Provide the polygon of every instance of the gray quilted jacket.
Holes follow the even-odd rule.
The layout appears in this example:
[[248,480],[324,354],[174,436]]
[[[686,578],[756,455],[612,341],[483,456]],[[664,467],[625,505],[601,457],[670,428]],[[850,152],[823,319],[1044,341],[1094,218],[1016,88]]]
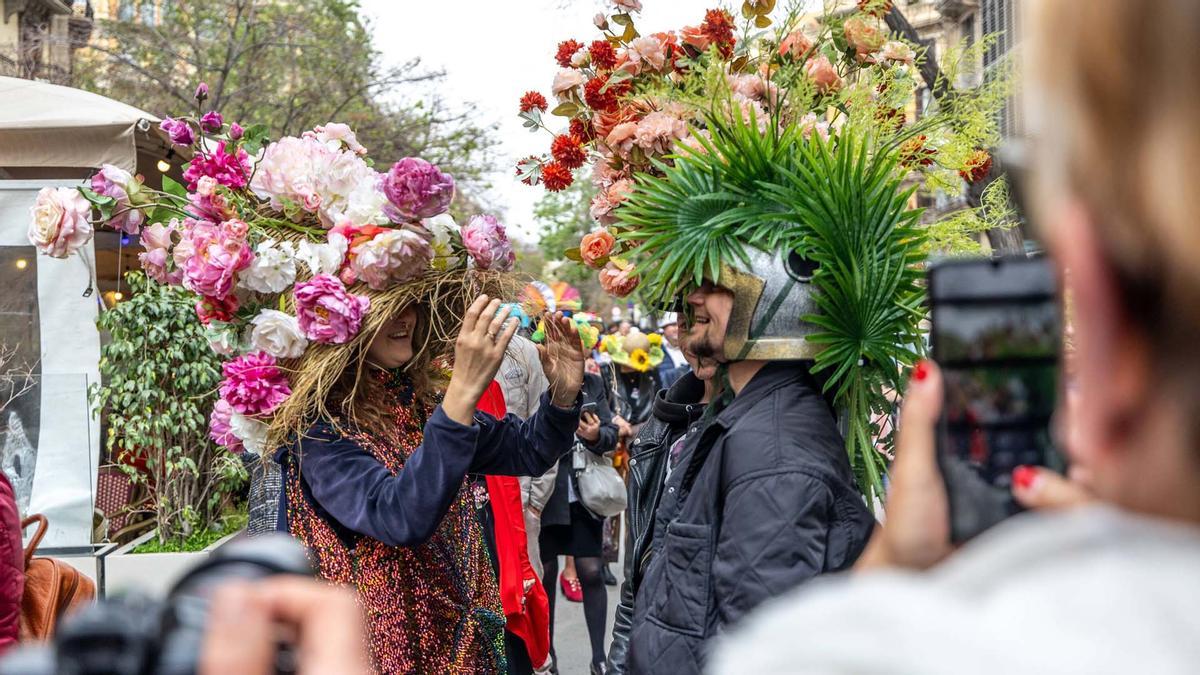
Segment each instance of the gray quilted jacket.
[[701,673],[712,639],[766,600],[785,592],[822,573],[843,570],[856,561],[875,523],[856,486],[833,415],[804,363],[774,362],[765,366],[699,436],[687,443],[679,468],[672,472],[656,513],[653,553],[635,601],[628,660],[630,673]]

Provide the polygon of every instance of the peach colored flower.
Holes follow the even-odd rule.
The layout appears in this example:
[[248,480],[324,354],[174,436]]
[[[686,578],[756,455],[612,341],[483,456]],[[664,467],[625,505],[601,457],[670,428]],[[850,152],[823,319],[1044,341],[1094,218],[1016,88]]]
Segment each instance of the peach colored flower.
[[739,95],[749,100],[765,104],[772,108],[777,104],[779,90],[777,85],[758,75],[741,74],[743,75],[727,75],[727,82],[733,94]]
[[551,88],[552,94],[561,100],[568,95],[577,92],[578,88],[584,84],[585,80],[585,76],[577,70],[571,69],[564,69],[559,71],[554,80]]
[[635,143],[635,138],[639,125],[637,122],[624,122],[616,126],[606,137],[605,142],[611,151],[623,157],[627,158]]
[[855,49],[860,61],[870,54],[880,49],[886,40],[886,34],[876,20],[861,16],[855,16],[847,20],[844,25],[844,31],[846,39]]
[[916,55],[914,50],[906,43],[899,41],[889,41],[883,45],[878,57],[880,62],[889,61],[913,65]]
[[656,36],[651,35],[638,38],[632,41],[629,46],[628,55],[631,62],[637,62],[656,71],[661,71],[665,63],[666,55],[666,44],[664,40]]
[[636,54],[632,53],[630,49],[622,48],[617,51],[617,60],[613,70],[616,72],[624,72],[634,76],[638,75],[641,71],[642,61]]
[[606,228],[587,233],[582,239],[580,245],[580,256],[584,263],[596,270],[602,266],[599,261],[607,259],[611,253],[615,243],[615,238]]
[[54,258],[66,258],[92,239],[93,229],[89,217],[91,213],[91,205],[77,189],[64,187],[44,187],[39,191],[34,205],[30,210],[31,216],[27,239],[42,253]]
[[826,55],[822,55],[807,60],[804,69],[805,75],[812,80],[818,91],[824,94],[838,91],[845,83]]
[[788,34],[781,42],[779,48],[780,57],[797,59],[802,58],[807,54],[812,47],[813,43],[802,30],[797,29]]
[[611,225],[616,219],[611,215],[613,210],[623,202],[632,190],[632,181],[626,178],[622,178],[615,181],[597,193],[591,202],[590,215],[603,225]]
[[809,139],[815,131],[820,136],[823,141],[829,141],[829,130],[830,126],[828,122],[820,118],[814,113],[810,112],[801,119],[799,125],[801,129],[802,135],[805,140]]
[[671,152],[675,141],[684,138],[688,132],[687,124],[675,116],[665,112],[651,112],[636,125],[635,143],[649,154],[662,155]]
[[616,297],[626,297],[636,289],[640,282],[639,277],[633,274],[633,267],[627,267],[623,268],[611,261],[599,272],[599,281],[602,288],[605,292]]
[[684,45],[692,47],[699,52],[703,52],[707,50],[711,43],[711,39],[703,30],[701,26],[684,26],[680,31],[680,37]]

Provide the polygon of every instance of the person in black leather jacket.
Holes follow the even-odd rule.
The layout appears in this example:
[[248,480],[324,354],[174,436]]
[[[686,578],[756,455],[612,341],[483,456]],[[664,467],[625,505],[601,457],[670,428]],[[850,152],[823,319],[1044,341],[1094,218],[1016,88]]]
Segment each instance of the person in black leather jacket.
[[628,482],[629,505],[627,515],[625,568],[608,657],[608,674],[622,674],[626,672],[626,658],[634,611],[634,601],[651,552],[655,513],[668,475],[677,465],[686,437],[701,431],[703,414],[710,400],[712,391],[711,379],[715,372],[713,365],[699,365],[685,347],[684,354],[692,369],[680,376],[670,388],[659,390],[654,400],[651,415],[632,444],[630,451]]

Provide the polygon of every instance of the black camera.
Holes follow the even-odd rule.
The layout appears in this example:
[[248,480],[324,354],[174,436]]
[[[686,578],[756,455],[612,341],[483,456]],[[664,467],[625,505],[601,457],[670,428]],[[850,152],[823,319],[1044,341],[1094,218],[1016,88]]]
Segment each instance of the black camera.
[[[276,534],[260,537],[234,540],[214,552],[210,558],[193,569],[175,585],[164,601],[137,595],[125,595],[100,602],[63,619],[51,644],[20,648],[0,661],[0,675],[105,674],[124,675],[182,675],[196,673],[208,619],[210,600],[215,589],[232,580],[252,581],[276,575],[313,576],[313,569],[301,545],[288,535]],[[294,653],[289,645],[279,645],[276,661],[276,672],[292,673],[297,671]]]

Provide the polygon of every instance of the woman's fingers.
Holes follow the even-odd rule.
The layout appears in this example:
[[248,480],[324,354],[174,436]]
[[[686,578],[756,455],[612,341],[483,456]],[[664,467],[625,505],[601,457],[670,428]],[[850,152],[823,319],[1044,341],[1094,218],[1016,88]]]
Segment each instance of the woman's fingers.
[[461,332],[468,333],[473,331],[483,311],[483,308],[488,304],[489,298],[486,294],[480,294],[472,303],[468,308],[464,316]]
[[200,657],[199,672],[203,675],[212,675],[235,672],[266,675],[274,671],[275,641],[274,627],[269,610],[258,602],[250,583],[235,581],[219,588],[214,592],[204,644]]
[[490,328],[491,323],[500,308],[501,302],[498,298],[489,301],[484,308],[473,330],[474,335],[481,337],[485,335]]
[[1043,467],[1027,466],[1019,466],[1013,472],[1013,494],[1018,503],[1028,509],[1050,509],[1077,506],[1090,501],[1091,497],[1082,485]]
[[914,368],[903,401],[898,430],[896,454],[892,474],[893,482],[901,478],[939,479],[936,461],[936,427],[943,400],[942,378],[939,368],[931,361],[921,361]]
[[507,306],[498,307],[491,320],[488,325],[487,333],[491,340],[495,341],[500,334],[504,326],[504,322],[509,316],[511,312],[511,307]]
[[505,352],[513,337],[520,327],[520,322],[515,319],[508,319],[496,339],[496,346],[501,358]]

